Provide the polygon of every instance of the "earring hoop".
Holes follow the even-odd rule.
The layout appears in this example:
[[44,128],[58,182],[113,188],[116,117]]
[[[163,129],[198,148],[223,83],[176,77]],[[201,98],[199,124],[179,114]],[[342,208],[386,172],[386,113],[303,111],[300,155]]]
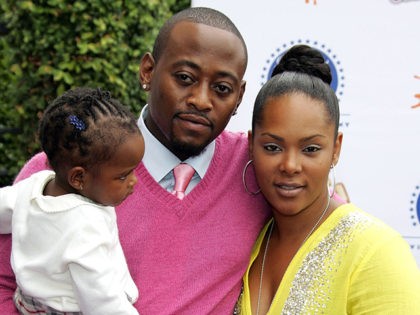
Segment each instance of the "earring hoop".
[[[332,169],[332,171],[333,183],[329,192],[329,195],[331,199],[335,193],[335,189],[336,181],[335,172],[334,163],[332,163],[330,169],[330,174]],[[330,181],[331,180],[327,181],[330,182]]]
[[248,189],[245,178],[247,170],[249,166],[253,161],[254,160],[249,160],[246,164],[243,170],[242,177],[243,185],[247,193],[251,195],[256,195],[260,193],[261,191],[261,189],[256,190],[258,191],[253,192]]

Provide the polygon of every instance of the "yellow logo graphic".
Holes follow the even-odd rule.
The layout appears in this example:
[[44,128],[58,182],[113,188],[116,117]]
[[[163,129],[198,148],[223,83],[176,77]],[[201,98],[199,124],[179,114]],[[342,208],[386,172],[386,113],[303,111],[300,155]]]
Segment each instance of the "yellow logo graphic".
[[[418,103],[411,106],[413,108],[415,108],[420,107],[420,93],[416,93],[414,96],[417,100],[418,98]],[[419,79],[420,79],[420,75],[415,75],[414,78]]]

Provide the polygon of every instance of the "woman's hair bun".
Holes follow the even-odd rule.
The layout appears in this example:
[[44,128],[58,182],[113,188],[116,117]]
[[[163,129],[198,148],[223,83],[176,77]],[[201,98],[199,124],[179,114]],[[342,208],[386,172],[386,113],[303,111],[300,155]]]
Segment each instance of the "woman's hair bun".
[[274,69],[272,73],[272,77],[278,74],[285,72],[293,72],[304,73],[312,76],[316,76],[329,85],[332,80],[331,70],[329,66],[326,62],[322,54],[317,50],[309,46],[305,45],[295,45],[290,48],[282,57],[279,62]]

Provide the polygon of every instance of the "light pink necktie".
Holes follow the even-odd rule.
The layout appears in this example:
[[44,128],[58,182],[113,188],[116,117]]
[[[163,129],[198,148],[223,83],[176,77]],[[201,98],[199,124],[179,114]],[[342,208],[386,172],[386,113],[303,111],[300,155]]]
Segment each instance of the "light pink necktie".
[[195,172],[194,168],[189,165],[185,163],[181,163],[173,169],[175,181],[174,190],[172,193],[178,198],[182,200],[184,197],[186,188]]

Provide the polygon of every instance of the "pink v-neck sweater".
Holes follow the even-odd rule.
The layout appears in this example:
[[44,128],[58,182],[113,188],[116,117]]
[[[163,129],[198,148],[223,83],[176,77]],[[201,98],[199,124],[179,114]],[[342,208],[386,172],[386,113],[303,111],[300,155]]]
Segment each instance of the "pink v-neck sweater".
[[[231,314],[240,291],[242,277],[246,269],[253,244],[269,213],[268,208],[260,195],[254,196],[247,194],[242,184],[242,171],[248,159],[246,135],[224,131],[216,140],[216,150],[208,170],[201,182],[181,201],[161,187],[151,176],[141,163],[136,170],[138,181],[134,193],[116,209],[120,238],[131,274],[139,290],[139,300],[135,306],[142,315],[175,314]],[[2,239],[0,262],[0,298],[11,298],[14,285],[11,281],[9,257],[10,246]],[[26,177],[35,171],[45,168],[45,155],[41,154],[33,158],[20,174],[18,178]],[[250,187],[256,187],[251,168],[247,178]],[[0,313],[5,314],[6,308],[11,302],[0,305]],[[7,291],[4,287],[8,285],[12,290]]]

